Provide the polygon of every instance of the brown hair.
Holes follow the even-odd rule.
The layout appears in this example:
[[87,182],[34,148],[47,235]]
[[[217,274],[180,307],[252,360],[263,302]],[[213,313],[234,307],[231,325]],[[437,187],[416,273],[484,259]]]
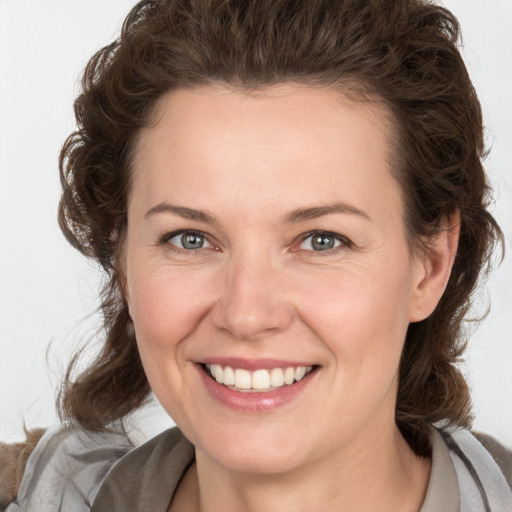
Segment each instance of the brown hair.
[[396,415],[397,424],[417,453],[426,453],[425,424],[442,420],[468,427],[471,420],[468,388],[456,365],[466,343],[462,323],[471,305],[471,298],[480,277],[486,273],[491,251],[502,233],[487,209],[489,191],[481,160],[484,154],[481,108],[458,49],[459,23],[449,11],[426,0],[141,0],[128,15],[119,38],[95,54],[86,67],[82,82],[83,91],[74,104],[78,128],[65,142],[60,159],[63,192],[59,213],[60,226],[71,245],[101,264],[108,278],[102,296],[106,340],[95,362],[73,379],[74,359],[69,367],[60,399],[61,416],[73,418],[87,429],[99,430],[142,405],[150,390],[138,354],[133,328],[120,288],[121,280],[117,263],[126,223],[126,206],[130,183],[131,152],[141,128],[147,125],[156,102],[169,89],[223,83],[242,89],[256,89],[285,81],[339,88],[347,93],[379,97],[391,112],[397,135],[394,163],[405,201],[405,221],[411,245],[436,233],[443,219],[457,211],[462,215],[459,247],[448,286],[435,312],[427,319],[409,326],[402,357]]

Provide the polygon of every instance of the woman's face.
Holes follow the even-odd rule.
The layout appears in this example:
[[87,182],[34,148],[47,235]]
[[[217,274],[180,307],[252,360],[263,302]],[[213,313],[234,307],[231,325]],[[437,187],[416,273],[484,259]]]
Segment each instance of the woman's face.
[[286,471],[323,458],[336,457],[369,446],[395,427],[394,416],[399,360],[408,324],[423,317],[419,291],[427,269],[422,260],[411,257],[404,233],[402,198],[390,169],[390,138],[384,113],[375,104],[351,102],[332,90],[284,84],[251,94],[220,87],[172,91],[159,103],[155,123],[141,133],[134,160],[134,179],[128,205],[128,228],[123,257],[127,297],[144,368],[156,397],[197,449],[197,456],[231,470],[263,472]]

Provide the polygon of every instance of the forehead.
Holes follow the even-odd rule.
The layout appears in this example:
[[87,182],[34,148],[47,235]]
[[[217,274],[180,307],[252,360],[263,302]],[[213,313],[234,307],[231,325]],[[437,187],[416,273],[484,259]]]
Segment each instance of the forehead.
[[151,124],[141,132],[135,150],[134,160],[133,193],[143,194],[147,203],[180,197],[193,202],[208,200],[244,197],[244,207],[253,202],[255,208],[262,208],[257,199],[284,201],[283,190],[290,203],[306,201],[309,194],[313,200],[328,202],[355,198],[367,203],[372,201],[369,189],[397,188],[397,184],[391,179],[390,164],[394,138],[388,110],[378,101],[356,101],[331,88],[316,88],[294,84],[283,84],[252,92],[230,89],[222,86],[174,90],[163,97],[156,106]]
[[324,134],[328,143],[328,135],[337,136],[335,129],[330,135],[326,131],[339,124],[340,116],[362,117],[362,113],[381,135],[387,138],[390,151],[395,139],[395,125],[393,115],[384,101],[375,95],[353,92],[346,93],[333,87],[318,86],[314,87],[297,83],[282,83],[254,90],[233,88],[222,84],[200,87],[174,89],[163,95],[155,104],[148,127],[142,130],[134,148],[136,157],[145,151],[148,136],[153,137],[157,130],[175,138],[188,137],[187,129],[193,124],[194,131],[208,128],[207,123],[216,118],[219,123],[229,122],[224,127],[251,128],[259,129],[265,127],[268,131],[275,127],[282,128],[287,120],[290,135],[296,136],[298,131],[308,128],[312,131],[319,128],[315,121],[324,124]]

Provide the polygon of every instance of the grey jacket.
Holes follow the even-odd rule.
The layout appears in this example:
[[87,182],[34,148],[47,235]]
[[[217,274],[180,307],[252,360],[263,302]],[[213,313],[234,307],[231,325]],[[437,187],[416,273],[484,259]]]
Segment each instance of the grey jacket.
[[[165,512],[179,481],[194,459],[193,447],[176,427],[167,431],[136,448],[125,434],[91,434],[79,429],[66,426],[58,426],[48,431],[42,438],[29,459],[16,502],[7,507],[6,512],[141,512],[146,511]],[[467,430],[439,430],[432,428],[432,471],[425,501],[420,512],[512,512],[512,490],[504,474],[489,451]],[[489,446],[499,463],[512,464],[511,454],[495,443]],[[488,445],[488,437],[483,440]]]

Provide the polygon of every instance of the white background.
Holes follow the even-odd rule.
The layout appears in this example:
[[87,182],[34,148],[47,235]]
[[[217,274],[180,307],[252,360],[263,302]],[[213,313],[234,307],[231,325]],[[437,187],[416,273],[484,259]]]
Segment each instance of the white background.
[[[112,39],[134,1],[128,0],[0,0],[0,439],[14,441],[21,438],[23,420],[29,427],[47,426],[55,422],[54,396],[67,361],[77,346],[95,335],[100,319],[94,312],[100,279],[97,270],[67,245],[57,226],[56,210],[60,189],[57,168],[57,158],[61,144],[73,128],[72,102],[77,92],[80,73],[94,51]],[[487,143],[493,148],[486,165],[496,191],[497,201],[493,211],[504,228],[507,239],[507,256],[480,297],[478,308],[482,310],[491,299],[491,312],[472,338],[465,367],[473,392],[476,416],[475,427],[494,434],[512,447],[512,244],[512,30],[512,0],[447,0],[443,3],[458,16],[462,24],[465,47],[464,55],[483,105],[487,128]],[[170,423],[155,404],[138,419],[145,436],[155,433]]]

